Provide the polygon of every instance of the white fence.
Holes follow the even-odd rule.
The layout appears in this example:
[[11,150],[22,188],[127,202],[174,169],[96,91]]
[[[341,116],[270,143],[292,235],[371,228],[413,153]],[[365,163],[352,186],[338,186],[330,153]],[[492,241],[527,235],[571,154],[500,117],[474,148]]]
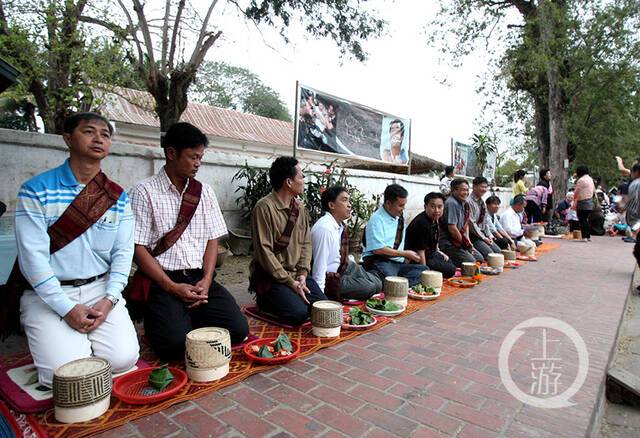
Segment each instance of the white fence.
[[[50,168],[60,165],[68,155],[67,148],[60,136],[0,129],[0,162],[3,170],[0,176],[0,199],[8,205],[9,213],[15,209],[15,198],[21,184],[29,178]],[[197,178],[211,185],[214,190],[228,226],[232,228],[239,225],[240,212],[235,201],[238,182],[231,182],[233,176],[246,162],[253,167],[268,168],[275,157],[267,158],[258,158],[244,154],[240,151],[236,154],[217,152],[216,143],[212,142],[206,153]],[[164,157],[161,148],[114,142],[111,149],[111,153],[104,163],[104,170],[110,177],[124,187],[129,188],[141,180],[157,172],[164,165]],[[439,182],[433,178],[360,170],[348,170],[349,182],[365,193],[371,195],[382,193],[388,184],[395,183],[403,185],[410,193],[405,216],[408,220],[423,209],[423,196],[430,191],[437,191]],[[510,190],[502,189],[499,194],[505,206],[511,194]],[[312,165],[311,169],[320,171],[324,170],[318,165]]]

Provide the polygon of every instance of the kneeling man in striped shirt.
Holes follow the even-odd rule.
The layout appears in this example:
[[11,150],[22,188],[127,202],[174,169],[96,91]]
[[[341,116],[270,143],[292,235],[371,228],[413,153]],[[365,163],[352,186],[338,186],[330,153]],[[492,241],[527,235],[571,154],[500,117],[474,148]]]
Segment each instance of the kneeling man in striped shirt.
[[18,195],[15,219],[19,269],[14,269],[7,284],[18,284],[17,277],[21,271],[27,284],[20,300],[20,317],[41,384],[51,386],[54,370],[60,366],[73,360],[94,356],[108,360],[115,374],[130,369],[138,359],[139,347],[135,330],[121,296],[130,272],[133,253],[133,236],[134,222],[127,194],[101,171],[101,162],[109,153],[113,128],[105,118],[95,113],[77,113],[65,120],[63,138],[70,151],[70,157],[60,166],[38,175],[24,183]]

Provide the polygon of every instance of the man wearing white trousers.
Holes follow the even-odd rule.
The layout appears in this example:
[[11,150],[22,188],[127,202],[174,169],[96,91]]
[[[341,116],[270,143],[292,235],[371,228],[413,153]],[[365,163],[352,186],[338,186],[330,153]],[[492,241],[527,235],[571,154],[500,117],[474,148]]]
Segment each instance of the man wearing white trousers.
[[[51,386],[54,372],[60,366],[73,360],[94,356],[110,361],[114,373],[129,370],[136,362],[140,353],[136,332],[120,294],[127,282],[133,255],[134,219],[126,193],[101,172],[101,162],[109,153],[113,129],[106,119],[96,113],[77,113],[66,119],[63,138],[70,151],[70,157],[64,164],[34,177],[22,185],[18,195],[15,221],[20,270],[31,287],[23,292],[20,302],[20,318],[28,339],[29,347],[42,385]],[[76,224],[85,224],[84,231],[77,231]]]

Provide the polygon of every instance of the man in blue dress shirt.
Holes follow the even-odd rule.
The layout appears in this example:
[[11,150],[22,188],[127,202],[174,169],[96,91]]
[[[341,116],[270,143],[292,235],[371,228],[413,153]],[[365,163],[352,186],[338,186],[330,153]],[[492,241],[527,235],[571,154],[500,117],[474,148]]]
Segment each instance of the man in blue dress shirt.
[[363,264],[368,271],[374,272],[380,276],[383,281],[386,276],[399,276],[407,278],[410,286],[420,283],[420,273],[430,269],[426,266],[419,264],[408,264],[404,260],[419,263],[421,257],[414,251],[404,249],[405,232],[406,228],[404,224],[403,212],[407,201],[408,193],[406,189],[397,184],[391,184],[385,189],[383,206],[373,213],[366,226],[363,245],[364,247]]
[[94,223],[83,233],[54,253],[49,249],[52,241],[47,229],[59,218],[82,191],[101,171],[101,162],[109,153],[113,129],[105,118],[95,113],[80,113],[70,116],[65,122],[63,138],[70,151],[70,157],[60,166],[33,177],[22,185],[18,195],[15,222],[20,270],[32,288],[23,292],[20,302],[21,321],[27,336],[30,350],[42,385],[51,386],[53,374],[56,368],[70,361],[91,356],[100,357],[109,361],[114,372],[122,372],[131,368],[138,360],[139,348],[136,332],[120,294],[127,283],[132,261],[134,221],[127,194],[123,191],[117,201]]

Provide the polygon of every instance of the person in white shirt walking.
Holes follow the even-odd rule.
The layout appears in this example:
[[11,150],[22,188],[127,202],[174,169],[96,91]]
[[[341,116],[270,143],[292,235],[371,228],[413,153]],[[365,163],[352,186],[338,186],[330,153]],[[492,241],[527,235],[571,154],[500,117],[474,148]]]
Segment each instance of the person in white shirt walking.
[[338,299],[350,299],[365,300],[382,289],[382,282],[377,275],[367,272],[359,265],[348,259],[348,230],[345,221],[351,217],[352,209],[349,192],[344,187],[335,186],[327,189],[321,194],[321,202],[324,214],[314,225],[311,230],[312,250],[313,254],[312,277],[329,298]]

